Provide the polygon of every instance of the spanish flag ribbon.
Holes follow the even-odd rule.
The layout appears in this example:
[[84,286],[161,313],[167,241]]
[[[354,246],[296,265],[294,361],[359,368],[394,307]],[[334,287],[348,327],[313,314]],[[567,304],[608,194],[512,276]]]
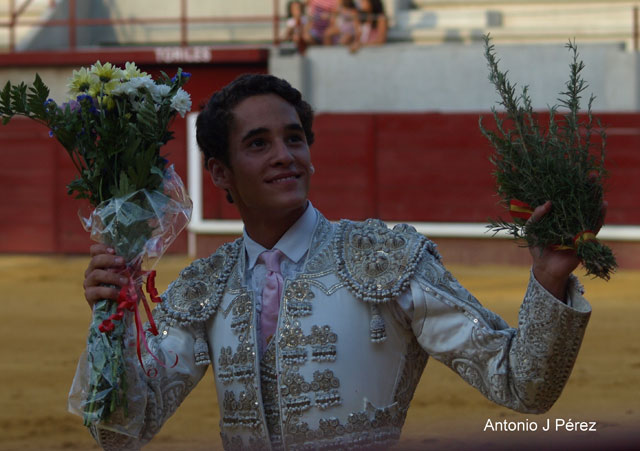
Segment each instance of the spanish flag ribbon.
[[524,202],[520,201],[516,199],[511,199],[509,205],[509,211],[512,217],[527,220],[530,218],[533,213],[532,207],[528,204]]
[[579,243],[584,242],[593,241],[597,241],[596,234],[594,231],[589,230],[585,230],[580,232],[574,237],[572,246],[562,245],[557,245],[553,246],[553,250],[572,250],[576,249]]
[[597,241],[596,234],[594,231],[588,230],[586,230],[579,233],[575,236],[573,241],[576,246],[579,242],[596,241]]

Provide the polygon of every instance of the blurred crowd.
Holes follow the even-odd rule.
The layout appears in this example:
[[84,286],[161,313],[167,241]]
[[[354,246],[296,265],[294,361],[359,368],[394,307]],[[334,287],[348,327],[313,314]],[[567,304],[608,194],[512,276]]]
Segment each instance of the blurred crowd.
[[358,51],[361,47],[379,45],[385,43],[387,38],[387,21],[382,0],[294,0],[287,3],[287,20],[284,41],[293,42],[300,53],[304,53],[307,47],[313,45],[339,45],[346,46],[353,52]]

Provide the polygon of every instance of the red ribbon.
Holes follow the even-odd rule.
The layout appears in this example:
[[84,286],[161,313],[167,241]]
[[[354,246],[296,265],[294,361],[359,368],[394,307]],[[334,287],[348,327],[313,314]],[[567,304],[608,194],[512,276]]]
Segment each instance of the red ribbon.
[[[134,312],[135,323],[136,327],[136,350],[139,362],[142,368],[149,377],[154,377],[157,373],[156,369],[145,370],[141,355],[141,342],[154,360],[163,367],[168,368],[150,349],[146,337],[138,307],[138,301],[141,300],[148,318],[149,326],[147,330],[155,336],[159,334],[146,298],[141,289],[137,289],[136,282],[127,271],[128,283],[122,287],[117,300],[118,304],[116,312],[102,322],[99,326],[99,330],[103,333],[107,333],[113,330],[116,325],[112,322],[122,320],[125,311],[130,311]],[[147,276],[146,283],[146,289],[152,302],[157,303],[161,302],[158,292],[155,286],[155,271],[141,273]],[[176,354],[176,360],[170,368],[176,367],[179,358]]]

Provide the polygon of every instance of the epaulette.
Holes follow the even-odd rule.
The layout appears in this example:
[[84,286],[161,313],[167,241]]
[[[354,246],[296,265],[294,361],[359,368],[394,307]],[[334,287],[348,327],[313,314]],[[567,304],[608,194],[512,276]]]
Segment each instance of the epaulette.
[[182,270],[178,278],[173,282],[162,296],[163,302],[158,307],[170,318],[183,325],[207,321],[217,310],[223,297],[230,274],[238,260],[238,256],[242,247],[242,239],[237,239],[236,241],[222,245],[215,253],[208,257],[194,261],[191,265]]
[[334,239],[334,250],[338,268],[338,274],[357,298],[369,303],[383,303],[397,297],[406,290],[419,262],[427,251],[440,260],[435,244],[419,233],[413,227],[406,224],[399,224],[390,230],[383,221],[375,219],[369,219],[363,222],[341,221]]

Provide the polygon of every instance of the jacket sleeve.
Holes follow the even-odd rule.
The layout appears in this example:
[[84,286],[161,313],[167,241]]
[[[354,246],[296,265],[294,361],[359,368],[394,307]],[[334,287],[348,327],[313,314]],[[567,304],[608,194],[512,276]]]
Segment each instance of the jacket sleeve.
[[[144,372],[141,368],[136,356],[135,337],[131,346],[127,346],[125,350],[128,371],[134,371],[133,381],[138,377],[140,390],[128,399],[130,411],[144,411],[142,427],[136,438],[116,431],[126,429],[127,418],[110,419],[109,424],[104,426],[92,424],[89,428],[91,433],[99,445],[106,450],[138,450],[154,436],[205,374],[208,365],[197,365],[194,347],[197,340],[202,335],[198,328],[204,326],[200,323],[189,325],[182,325],[168,320],[161,307],[154,309],[153,314],[159,333],[156,337],[147,332],[147,340],[152,353],[165,364],[161,365],[147,353],[143,354]],[[83,370],[87,358],[86,353],[80,359],[79,368],[71,392],[87,393],[87,381],[78,376]]]
[[437,258],[428,253],[423,259],[410,284],[410,293],[413,302],[412,329],[423,349],[450,368],[489,399],[499,404],[521,412],[540,413],[547,411],[559,396],[572,370],[591,311],[589,303],[583,298],[581,285],[573,275],[570,280],[567,305],[556,299],[539,284],[531,273],[529,284],[520,309],[517,328],[511,328],[497,315],[486,309],[445,269]]

